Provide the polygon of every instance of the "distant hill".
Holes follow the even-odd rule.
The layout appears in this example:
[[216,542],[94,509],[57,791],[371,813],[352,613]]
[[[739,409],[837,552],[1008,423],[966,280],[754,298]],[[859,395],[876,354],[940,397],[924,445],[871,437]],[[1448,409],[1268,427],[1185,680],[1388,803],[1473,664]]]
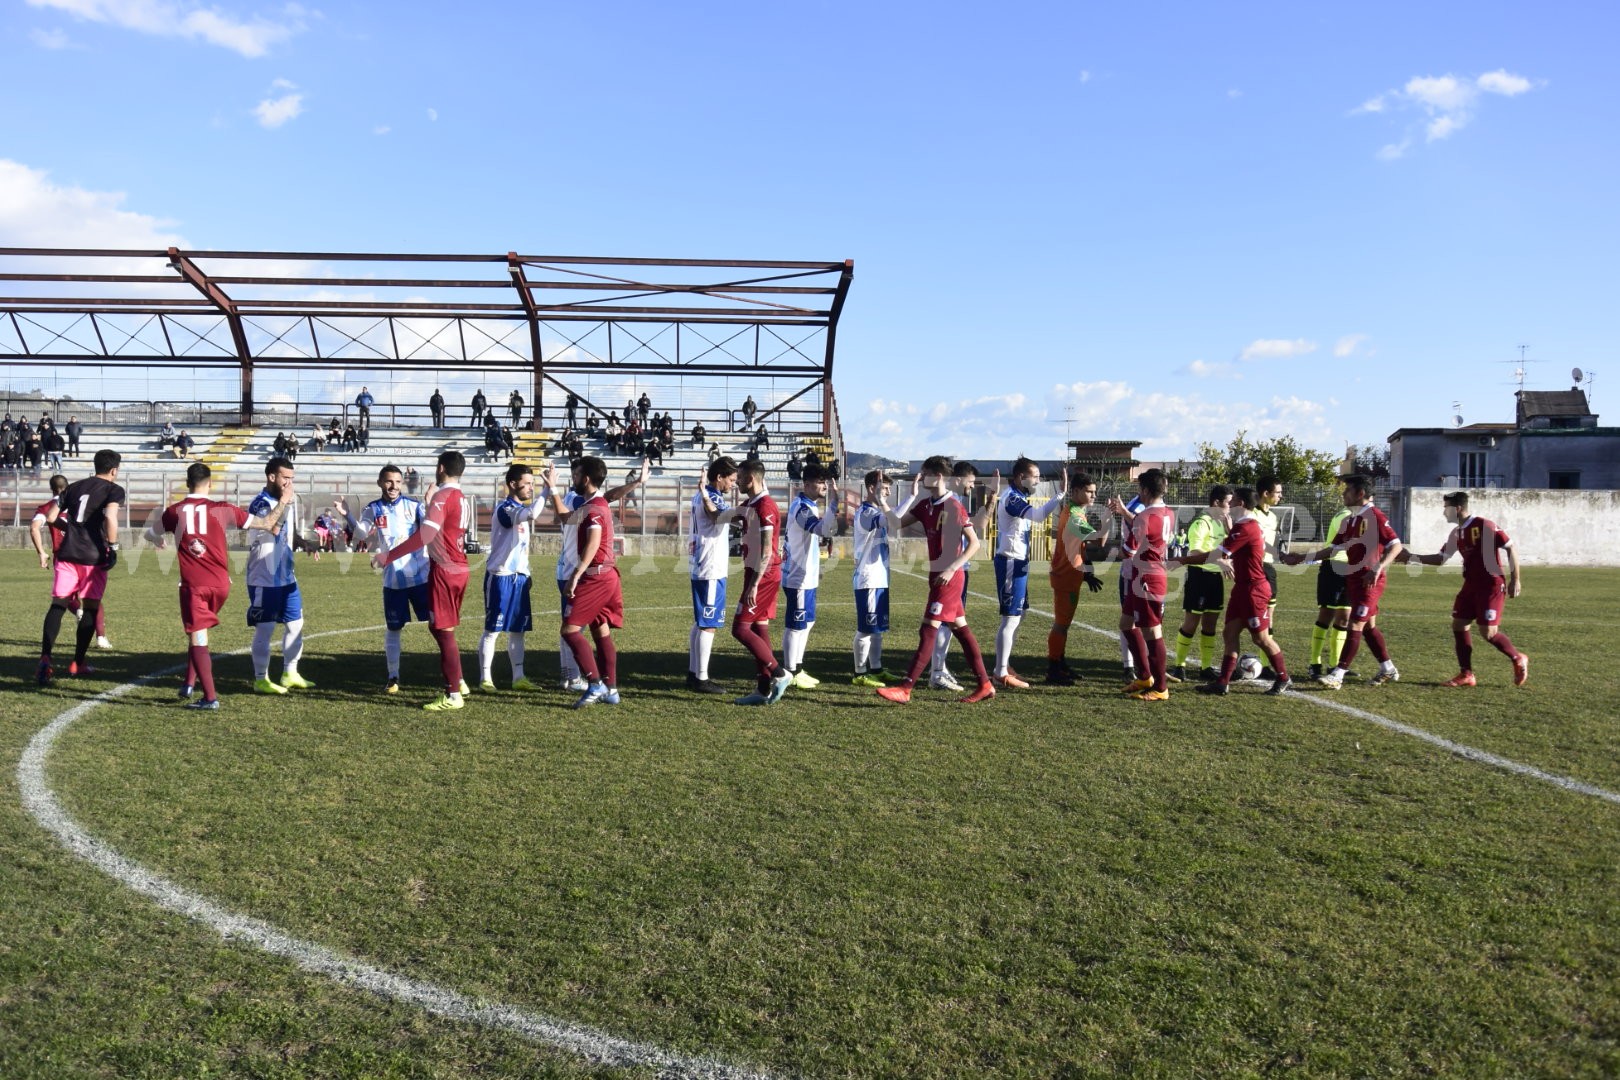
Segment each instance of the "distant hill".
[[903,471],[909,466],[906,460],[898,460],[875,454],[855,452],[847,452],[846,457],[845,473],[850,476],[859,476],[873,469],[881,469],[887,471]]

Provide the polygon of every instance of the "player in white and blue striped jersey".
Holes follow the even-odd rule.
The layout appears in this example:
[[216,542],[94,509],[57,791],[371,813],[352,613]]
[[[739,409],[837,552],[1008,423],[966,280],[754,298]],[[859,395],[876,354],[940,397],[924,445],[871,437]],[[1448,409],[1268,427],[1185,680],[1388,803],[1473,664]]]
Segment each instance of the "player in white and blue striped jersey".
[[[554,461],[548,468],[544,478],[545,496],[550,502],[561,529],[561,543],[556,576],[560,602],[565,604],[568,598],[568,585],[577,561],[579,549],[577,527],[574,512],[582,507],[588,499],[575,490],[581,479],[581,471],[570,465],[570,484],[560,490],[557,485],[556,467]],[[559,636],[559,658],[563,690],[585,691],[589,684],[580,673],[570,645]],[[611,506],[621,500],[648,478],[651,464],[643,457],[639,474],[623,485],[601,492],[601,496]]]
[[[265,467],[266,487],[248,506],[250,521],[247,527],[248,555],[245,576],[249,594],[247,624],[255,630],[250,650],[255,675],[254,690],[261,693],[283,694],[292,688],[310,688],[314,686],[299,674],[297,668],[302,653],[304,620],[300,595],[294,571],[294,556],[299,549],[308,547],[299,536],[299,513],[296,495],[284,512],[278,508],[284,491],[294,488],[294,467],[288,459],[278,456],[270,458]],[[274,626],[283,625],[283,675],[278,684],[269,678]],[[279,519],[273,526],[265,527],[272,519]]]
[[881,470],[871,470],[864,476],[864,498],[853,517],[853,582],[856,611],[856,628],[854,638],[854,686],[881,687],[897,681],[883,669],[882,638],[889,628],[890,532],[916,495],[915,486],[912,495],[898,511],[890,508],[891,481]]
[[[828,473],[824,467],[812,464],[804,468],[800,492],[791,502],[785,515],[785,540],[782,567],[782,588],[787,607],[783,638],[783,666],[793,677],[792,686],[803,689],[815,688],[820,681],[802,670],[810,632],[816,620],[816,602],[819,583],[822,540],[835,536],[838,530],[837,491],[834,487],[829,495]],[[819,503],[824,497],[829,501],[825,511]]]
[[1044,521],[1062,505],[1067,486],[1067,469],[1063,470],[1063,481],[1057,494],[1038,506],[1029,500],[1040,480],[1039,465],[1026,457],[1019,457],[1014,464],[1009,487],[996,500],[997,541],[993,559],[1001,620],[997,636],[993,681],[997,688],[1028,688],[1029,684],[1011,669],[1011,656],[1019,624],[1028,607],[1029,542],[1033,524]]
[[530,554],[531,519],[535,509],[533,472],[528,465],[512,463],[505,474],[506,493],[491,515],[489,547],[484,585],[485,624],[478,651],[480,666],[480,690],[494,691],[493,668],[495,647],[500,633],[508,634],[507,648],[514,690],[534,689],[534,684],[525,677],[525,634],[532,628]]
[[[399,688],[403,627],[413,619],[427,624],[429,620],[428,578],[430,566],[427,550],[419,550],[388,564],[382,571],[382,596],[385,625],[386,693],[395,694]],[[358,517],[352,514],[346,498],[335,498],[333,506],[345,519],[355,542],[367,541],[371,551],[385,553],[415,534],[423,522],[424,508],[420,501],[404,494],[405,478],[398,466],[386,465],[378,473],[379,498],[366,504]]]
[[730,529],[733,509],[727,497],[734,489],[738,465],[729,457],[723,456],[708,464],[705,482],[701,482],[691,501],[689,524],[689,543],[693,622],[689,635],[689,667],[686,684],[690,691],[705,694],[723,694],[727,691],[709,678],[709,666],[715,634],[727,621],[726,585],[729,566]]

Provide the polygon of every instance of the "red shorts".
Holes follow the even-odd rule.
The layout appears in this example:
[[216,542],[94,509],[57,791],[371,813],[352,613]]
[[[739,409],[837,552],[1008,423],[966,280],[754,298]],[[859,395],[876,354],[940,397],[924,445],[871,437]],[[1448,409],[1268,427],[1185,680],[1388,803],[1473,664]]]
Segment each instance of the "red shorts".
[[458,568],[459,572],[442,572],[440,563],[432,563],[428,580],[429,626],[435,630],[453,629],[459,626],[462,601],[465,594],[469,577],[468,569],[464,566]]
[[179,598],[183,629],[189,634],[217,626],[220,620],[218,616],[229,596],[229,587],[223,590],[207,587],[192,587],[182,583],[179,589]]
[[1367,581],[1371,573],[1362,571],[1347,578],[1346,598],[1351,611],[1350,617],[1352,621],[1361,621],[1375,617],[1378,613],[1378,605],[1387,583],[1387,576],[1381,574],[1374,585],[1368,586]]
[[615,629],[623,626],[623,608],[622,585],[616,568],[609,568],[601,573],[580,577],[572,599],[563,601],[562,624],[583,627],[605,625]]
[[1505,584],[1499,579],[1495,579],[1483,585],[1465,583],[1455,598],[1452,613],[1453,619],[1478,622],[1482,626],[1496,626],[1500,624],[1502,609],[1506,599]]
[[771,621],[775,616],[781,581],[779,574],[773,574],[759,581],[753,607],[746,606],[746,576],[744,588],[740,597],[735,617],[746,624]]
[[930,586],[924,614],[925,621],[936,621],[946,624],[954,624],[957,620],[965,618],[965,607],[962,583],[959,572],[939,584]]
[[1224,619],[1226,623],[1238,622],[1248,629],[1256,633],[1269,630],[1271,623],[1271,594],[1268,586],[1262,581],[1260,587],[1243,590],[1235,590],[1228,602]]
[[1163,597],[1143,596],[1132,595],[1130,599],[1131,613],[1135,626],[1140,629],[1162,626],[1165,603]]
[[53,598],[77,598],[83,600],[99,600],[104,594],[108,576],[107,567],[91,566],[57,560],[54,564]]

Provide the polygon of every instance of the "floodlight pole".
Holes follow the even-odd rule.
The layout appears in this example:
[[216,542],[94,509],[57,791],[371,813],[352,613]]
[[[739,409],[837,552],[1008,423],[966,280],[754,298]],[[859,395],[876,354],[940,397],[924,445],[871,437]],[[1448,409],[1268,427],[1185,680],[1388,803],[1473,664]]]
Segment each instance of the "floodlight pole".
[[241,319],[234,301],[228,296],[188,257],[181,254],[178,248],[172,246],[167,249],[169,265],[217,307],[225,317],[236,349],[240,367],[240,389],[239,422],[250,427],[253,422],[254,403],[253,398],[253,363]]

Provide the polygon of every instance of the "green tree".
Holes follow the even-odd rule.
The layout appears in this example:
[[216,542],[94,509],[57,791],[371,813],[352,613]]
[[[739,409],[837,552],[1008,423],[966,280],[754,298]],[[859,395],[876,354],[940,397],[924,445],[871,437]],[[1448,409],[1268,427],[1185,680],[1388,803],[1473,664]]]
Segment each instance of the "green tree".
[[1284,486],[1325,486],[1333,483],[1338,471],[1339,460],[1329,454],[1303,447],[1291,436],[1284,435],[1273,439],[1253,441],[1248,438],[1246,431],[1239,431],[1224,448],[1207,442],[1199,444],[1199,456],[1195,476],[1199,484],[1253,484],[1261,475],[1274,474]]

